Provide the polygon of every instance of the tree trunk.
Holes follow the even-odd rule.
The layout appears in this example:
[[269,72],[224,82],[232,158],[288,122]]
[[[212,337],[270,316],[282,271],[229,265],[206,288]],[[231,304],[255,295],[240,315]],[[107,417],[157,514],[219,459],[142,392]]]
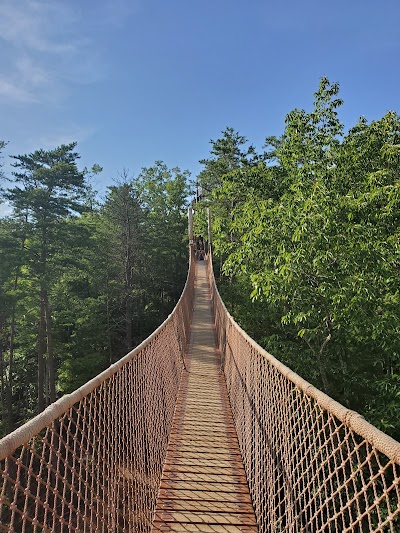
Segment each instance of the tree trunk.
[[41,294],[40,307],[39,325],[38,340],[38,411],[39,413],[43,411],[45,407],[44,389],[45,367],[45,362],[44,358],[45,350],[45,313],[44,302]]
[[328,377],[325,368],[324,364],[322,360],[322,354],[324,346],[323,346],[320,351],[316,351],[317,361],[317,363],[321,379],[323,384],[324,392],[327,394],[329,394],[330,389]]
[[[4,396],[5,388],[5,367],[4,354],[2,340],[2,334],[4,317],[0,315],[0,380],[1,388],[0,392],[1,400],[1,417],[2,427],[5,428],[5,400]],[[1,284],[0,287],[1,290]]]
[[16,313],[15,304],[13,306],[11,321],[10,339],[9,352],[9,359],[8,380],[7,393],[6,406],[7,404],[8,432],[12,432],[15,428],[15,424],[13,412],[13,386],[14,364],[14,346],[15,348],[16,316],[15,318]]
[[49,395],[50,403],[56,402],[56,374],[55,370],[54,349],[52,330],[51,307],[49,302],[48,293],[47,289],[43,289],[42,292],[43,296],[45,319],[46,334],[47,346],[47,357],[49,377]]
[[[107,338],[108,342],[109,360],[109,364],[111,365],[113,361],[112,352],[111,328],[110,310],[108,288],[107,289],[106,309],[107,319]],[[108,279],[107,281],[107,286],[108,284]]]
[[124,198],[125,208],[125,226],[122,230],[125,232],[125,262],[124,266],[125,288],[125,294],[126,304],[125,308],[126,338],[126,347],[129,352],[132,348],[132,274],[133,265],[132,254],[132,223],[130,215],[130,197],[128,196]]
[[[0,377],[1,381],[0,382],[1,388],[0,392],[1,410],[1,422],[2,430],[5,430],[6,426],[6,403],[5,398],[6,388],[5,390],[6,383],[5,374],[6,370],[4,354],[3,341],[3,332],[6,319],[4,314],[0,314]],[[3,293],[2,295],[3,281],[0,277],[0,301],[3,301]]]
[[126,347],[129,352],[132,348],[132,300],[131,295],[128,294],[126,300]]
[[[16,303],[14,302],[12,307],[10,331],[9,352],[9,368],[8,375],[7,398],[6,405],[7,403],[8,423],[8,432],[15,430],[15,423],[13,409],[13,400],[14,356],[16,329]],[[19,264],[16,269],[14,280],[13,289],[15,294],[18,288],[21,264]],[[22,236],[21,243],[21,252],[22,254],[25,247],[25,236]]]

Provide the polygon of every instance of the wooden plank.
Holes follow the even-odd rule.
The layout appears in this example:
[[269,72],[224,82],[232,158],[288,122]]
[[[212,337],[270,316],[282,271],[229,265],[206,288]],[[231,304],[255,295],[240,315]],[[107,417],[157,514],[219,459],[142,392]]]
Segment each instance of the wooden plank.
[[163,480],[191,481],[199,482],[203,481],[221,483],[243,483],[247,486],[247,481],[245,476],[231,474],[205,473],[188,472],[170,471],[165,471],[164,473]]
[[204,512],[211,511],[209,512],[242,513],[253,514],[253,509],[252,504],[247,503],[233,502],[204,501],[194,500],[173,500],[168,499],[159,501],[158,509],[161,511],[187,511]]
[[215,434],[220,434],[233,437],[236,441],[237,439],[236,431],[232,425],[231,429],[223,425],[211,426],[199,426],[195,424],[193,425],[183,423],[180,425],[175,425],[172,429],[171,433],[171,437],[178,434],[183,434],[188,433],[192,434],[194,433],[199,435],[203,434],[210,435],[214,437],[218,435]]
[[244,476],[242,465],[236,467],[230,464],[223,466],[214,465],[212,466],[208,464],[202,465],[197,464],[193,465],[190,465],[184,462],[180,463],[169,463],[164,466],[164,476],[169,476],[171,472],[178,474],[184,473],[193,474],[212,474],[223,475]]
[[[196,457],[192,457],[185,455],[178,456],[170,454],[168,454],[167,457],[168,464],[182,465],[183,464],[189,466],[219,467],[224,468],[232,468],[243,471],[243,467],[241,461],[239,460],[236,461],[220,459],[209,459]],[[165,469],[167,465],[163,468]]]
[[179,499],[208,501],[231,502],[238,502],[251,503],[250,495],[247,493],[240,493],[236,494],[227,492],[211,491],[183,490],[167,489],[160,489],[159,494],[159,500],[168,499]]
[[230,525],[208,524],[182,523],[175,522],[175,523],[159,521],[155,521],[153,524],[153,532],[172,532],[180,533],[184,532],[219,533],[258,533],[258,526],[240,526]]
[[203,524],[211,523],[216,524],[243,525],[256,525],[254,513],[238,513],[232,512],[228,513],[210,512],[175,511],[157,511],[155,517],[155,521],[172,522],[181,522]]
[[193,443],[193,444],[202,442],[203,443],[211,442],[214,446],[219,447],[222,442],[223,446],[228,444],[234,446],[237,442],[236,434],[232,433],[230,434],[223,431],[219,432],[208,432],[202,431],[202,432],[182,430],[183,431],[176,432],[174,431],[170,436],[170,443],[174,442],[175,443],[182,442]]
[[248,493],[248,488],[247,484],[225,483],[222,481],[212,481],[208,480],[204,481],[192,481],[163,479],[161,483],[161,489],[185,490],[200,491],[213,491],[218,492],[241,493]]
[[217,447],[206,446],[208,444],[200,445],[200,443],[195,443],[183,444],[178,441],[173,444],[174,448],[174,454],[186,454],[189,456],[196,456],[201,454],[203,458],[207,457],[212,458],[216,455],[222,455],[235,458],[235,456],[240,456],[239,450],[234,448],[228,444],[218,443],[221,445]]

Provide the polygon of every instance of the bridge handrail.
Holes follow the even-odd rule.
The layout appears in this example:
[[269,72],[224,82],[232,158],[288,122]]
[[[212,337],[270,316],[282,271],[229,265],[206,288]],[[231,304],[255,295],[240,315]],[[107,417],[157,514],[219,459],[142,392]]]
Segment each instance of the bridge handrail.
[[193,308],[195,264],[190,246],[187,279],[179,301],[167,319],[142,343],[114,364],[71,394],[65,395],[38,415],[0,441],[0,530],[21,531],[149,531],[154,510],[182,372],[185,367],[185,357],[189,339],[191,316]]
[[260,532],[284,531],[295,533],[302,531],[343,531],[396,532],[400,530],[400,443],[369,423],[358,413],[343,406],[298,375],[255,342],[237,323],[227,309],[219,293],[215,280],[210,250],[208,258],[209,281],[218,343],[239,442]]
[[[63,395],[60,399],[50,405],[43,411],[12,432],[7,435],[0,440],[0,460],[4,459],[17,448],[22,445],[63,414],[76,403],[80,401],[97,387],[108,379],[127,363],[139,354],[162,330],[172,319],[186,292],[189,281],[190,264],[188,274],[183,291],[177,303],[172,311],[162,324],[136,347],[128,353],[99,374],[71,393]],[[190,263],[192,260],[192,255],[190,252]]]
[[232,324],[248,343],[272,364],[280,373],[294,384],[308,396],[314,399],[321,407],[334,415],[348,427],[370,442],[376,448],[398,464],[400,464],[400,443],[370,423],[359,413],[344,406],[308,382],[268,352],[246,333],[236,321],[227,309],[225,304],[221,297],[216,284],[214,273],[211,282],[216,295],[225,311],[230,323]]

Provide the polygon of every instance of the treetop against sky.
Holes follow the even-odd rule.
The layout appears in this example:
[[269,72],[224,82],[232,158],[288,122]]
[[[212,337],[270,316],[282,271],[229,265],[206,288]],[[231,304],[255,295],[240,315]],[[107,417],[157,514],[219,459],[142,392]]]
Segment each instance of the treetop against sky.
[[156,159],[188,169],[195,175],[200,170],[199,159],[208,154],[210,138],[217,138],[225,126],[232,126],[261,148],[266,135],[278,135],[283,131],[285,114],[293,108],[309,107],[320,78],[325,75],[341,84],[341,97],[346,101],[340,117],[348,128],[363,114],[369,120],[378,119],[390,109],[399,111],[399,75],[398,63],[400,40],[398,30],[400,6],[397,0],[358,0],[329,3],[316,0],[273,2],[228,0],[193,2],[178,0],[90,0],[83,2],[76,0],[2,0],[0,23],[0,110],[1,122],[0,139],[9,142],[4,152],[5,170],[9,173],[8,155],[31,152],[39,148],[49,149],[77,140],[83,166],[97,162],[105,169],[94,184],[101,192],[125,168],[136,174]]

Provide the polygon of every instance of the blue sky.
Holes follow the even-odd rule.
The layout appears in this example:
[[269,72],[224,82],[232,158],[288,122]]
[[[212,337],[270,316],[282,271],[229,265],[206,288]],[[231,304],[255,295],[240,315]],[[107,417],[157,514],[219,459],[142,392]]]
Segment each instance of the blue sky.
[[201,168],[197,161],[208,155],[210,139],[216,139],[226,126],[232,126],[260,149],[267,135],[279,135],[283,129],[285,116],[293,107],[310,108],[321,75],[340,83],[344,106],[341,112],[342,121],[350,128],[362,114],[369,120],[377,119],[390,109],[400,112],[400,35],[399,30],[400,4],[399,0],[339,0],[332,2],[312,0],[271,2],[255,0],[0,0],[0,139],[10,141],[3,154],[7,173],[8,154],[21,154],[40,148],[52,148],[64,142],[77,141],[82,165],[100,164],[105,169],[95,184],[101,193],[125,169],[136,175],[142,166],[149,166],[158,159],[191,171],[194,177]]

